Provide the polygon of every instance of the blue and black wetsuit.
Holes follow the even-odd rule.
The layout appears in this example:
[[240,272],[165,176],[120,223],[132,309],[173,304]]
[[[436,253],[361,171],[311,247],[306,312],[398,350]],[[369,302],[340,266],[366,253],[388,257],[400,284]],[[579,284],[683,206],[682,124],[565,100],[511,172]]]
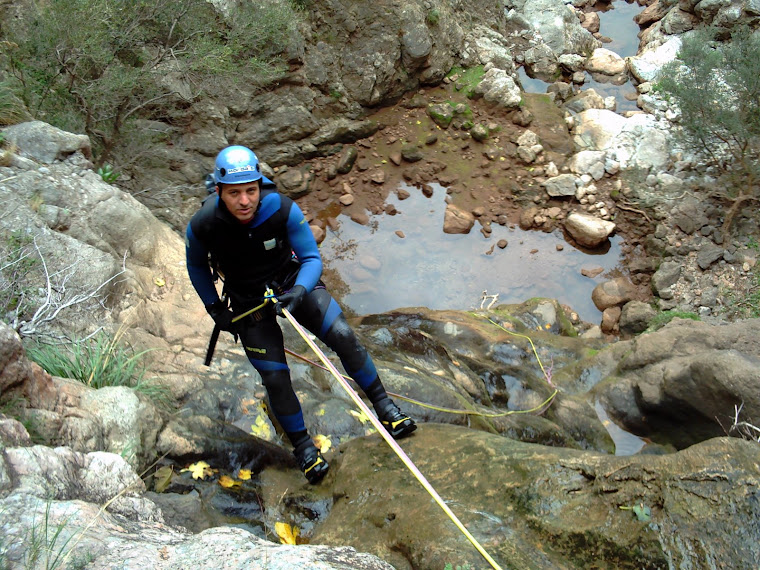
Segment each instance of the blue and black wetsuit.
[[[233,312],[240,314],[261,304],[267,286],[272,286],[277,294],[284,293],[295,285],[302,285],[308,292],[292,315],[338,355],[348,375],[356,381],[374,404],[387,396],[371,358],[346,321],[342,311],[321,282],[322,263],[316,242],[300,208],[289,198],[278,193],[270,180],[263,177],[259,205],[253,219],[246,224],[239,222],[216,195],[209,197],[191,220],[186,231],[186,255],[189,278],[206,307],[219,301],[212,274],[211,259],[223,276]],[[247,356],[260,375],[269,397],[271,409],[294,446],[308,436],[300,405],[292,386],[284,348],[283,338],[272,303],[255,314],[240,321],[238,331]]]

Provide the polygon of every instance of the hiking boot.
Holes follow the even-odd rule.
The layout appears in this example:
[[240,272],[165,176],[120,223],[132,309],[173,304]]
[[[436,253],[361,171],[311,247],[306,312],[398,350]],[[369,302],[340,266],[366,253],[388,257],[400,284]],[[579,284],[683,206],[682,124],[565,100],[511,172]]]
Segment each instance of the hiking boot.
[[415,422],[401,411],[398,407],[389,397],[382,400],[374,405],[379,420],[388,433],[395,439],[400,439],[411,434],[417,427]]
[[322,455],[318,448],[309,440],[297,446],[293,452],[300,468],[309,482],[315,484],[322,480],[329,470],[329,465]]

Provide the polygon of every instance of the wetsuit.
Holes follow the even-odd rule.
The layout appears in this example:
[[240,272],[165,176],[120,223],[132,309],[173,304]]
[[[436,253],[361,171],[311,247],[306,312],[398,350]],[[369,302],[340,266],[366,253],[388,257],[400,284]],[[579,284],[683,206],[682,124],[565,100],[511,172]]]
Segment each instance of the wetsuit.
[[[304,326],[320,339],[338,355],[348,375],[354,379],[374,404],[388,397],[371,358],[346,321],[342,311],[320,280],[322,263],[316,242],[300,208],[289,198],[278,193],[270,180],[262,178],[259,205],[252,220],[245,225],[236,219],[217,196],[210,196],[189,223],[186,232],[186,253],[188,273],[194,288],[207,307],[220,300],[214,284],[211,261],[224,277],[225,289],[230,297],[232,312],[240,314],[261,304],[267,286],[272,286],[276,294],[282,294],[297,284],[303,286],[307,293],[292,314]],[[293,390],[281,332],[272,303],[252,315],[239,321],[238,332],[247,357],[261,376],[269,397],[271,409],[294,446],[307,435],[300,404]]]

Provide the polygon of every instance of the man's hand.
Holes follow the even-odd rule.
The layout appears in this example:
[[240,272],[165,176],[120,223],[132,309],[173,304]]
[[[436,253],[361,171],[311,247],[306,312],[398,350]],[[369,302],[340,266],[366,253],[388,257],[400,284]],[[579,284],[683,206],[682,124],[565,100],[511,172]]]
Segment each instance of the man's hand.
[[301,302],[306,294],[306,289],[300,285],[296,285],[290,290],[277,298],[278,301],[275,306],[276,311],[279,316],[284,316],[283,309],[287,309],[291,314]]
[[232,322],[234,315],[231,310],[229,310],[225,301],[220,300],[210,305],[206,306],[206,310],[220,329],[235,334],[237,325]]

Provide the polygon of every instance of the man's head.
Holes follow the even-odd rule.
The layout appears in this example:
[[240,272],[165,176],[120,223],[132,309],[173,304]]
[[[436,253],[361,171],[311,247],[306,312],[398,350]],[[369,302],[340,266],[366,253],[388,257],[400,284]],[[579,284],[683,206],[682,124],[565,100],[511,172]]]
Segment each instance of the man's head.
[[259,161],[255,154],[248,148],[241,146],[231,146],[222,150],[216,157],[214,176],[216,181],[216,188],[218,195],[232,215],[243,223],[250,221],[253,217],[259,204],[260,196],[260,181],[262,177]]

